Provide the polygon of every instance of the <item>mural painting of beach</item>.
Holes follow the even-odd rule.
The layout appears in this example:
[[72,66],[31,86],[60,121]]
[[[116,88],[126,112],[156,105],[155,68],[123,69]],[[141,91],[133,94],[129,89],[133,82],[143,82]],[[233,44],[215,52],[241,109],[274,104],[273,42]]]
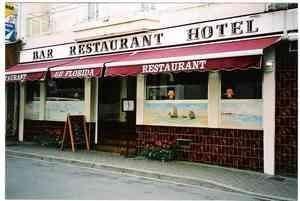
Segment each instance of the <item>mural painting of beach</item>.
[[39,109],[40,101],[33,101],[31,102],[26,104],[25,107],[25,118],[28,119],[35,120],[39,120]]
[[221,105],[221,127],[226,128],[250,129],[258,130],[262,130],[262,100],[246,99],[248,100],[222,100]]
[[208,123],[208,105],[207,100],[166,100],[154,101],[144,101],[144,124],[151,125],[179,126],[202,127],[207,127]]
[[84,115],[84,101],[46,101],[46,120],[61,121],[65,121],[68,113],[71,115]]

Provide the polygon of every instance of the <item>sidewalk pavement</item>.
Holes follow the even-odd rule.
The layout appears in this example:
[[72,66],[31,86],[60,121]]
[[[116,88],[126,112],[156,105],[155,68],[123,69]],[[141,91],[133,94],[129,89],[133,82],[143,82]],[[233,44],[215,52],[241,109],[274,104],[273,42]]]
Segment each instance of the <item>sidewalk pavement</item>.
[[57,161],[74,164],[82,166],[103,169],[140,176],[185,184],[194,185],[226,191],[237,192],[255,196],[262,199],[281,200],[297,200],[297,178],[276,177],[252,171],[248,171],[209,165],[198,163],[179,161],[164,162],[148,160],[140,157],[128,158],[116,154],[96,151],[78,151],[74,153],[67,149],[63,151],[53,148],[42,147],[37,145],[19,144],[20,145],[6,146],[6,156],[19,156],[35,158],[50,161]]

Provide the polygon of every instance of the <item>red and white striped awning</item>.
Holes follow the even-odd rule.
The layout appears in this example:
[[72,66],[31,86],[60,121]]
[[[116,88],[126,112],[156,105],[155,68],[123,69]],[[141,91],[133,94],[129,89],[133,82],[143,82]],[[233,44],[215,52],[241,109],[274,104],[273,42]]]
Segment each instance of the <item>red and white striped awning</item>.
[[263,51],[266,48],[280,41],[279,35],[274,37],[269,37],[259,38],[220,42],[209,43],[177,47],[156,49],[152,50],[138,51],[131,54],[127,57],[117,62],[112,62],[107,64],[106,76],[126,76],[141,73],[153,73],[189,71],[199,71],[222,70],[249,69],[247,68],[261,68]]
[[74,62],[59,66],[51,68],[50,69],[50,74],[51,78],[82,78],[97,77],[101,76],[102,69],[105,63],[122,60],[123,59],[129,56],[129,53],[122,53],[120,54],[114,54],[98,56],[94,56],[84,57],[80,58]]
[[262,57],[264,49],[280,41],[280,36],[267,37],[247,39],[199,44],[147,50],[131,52],[93,56],[88,56],[80,58],[66,59],[44,62],[18,64],[10,68],[6,69],[6,81],[33,80],[44,80],[49,69],[51,78],[82,78],[97,77],[101,76],[104,65],[106,66],[105,76],[126,76],[135,75],[141,73],[148,73],[179,72],[222,70],[229,70],[255,68],[261,68],[262,62]]
[[5,74],[5,78],[7,82],[18,81],[25,81],[44,80],[46,77],[46,75],[49,68],[57,66],[65,65],[65,64],[74,62],[74,61],[78,59],[66,59],[62,60],[58,60],[50,61],[38,62],[24,63],[15,65],[7,69],[6,70]]

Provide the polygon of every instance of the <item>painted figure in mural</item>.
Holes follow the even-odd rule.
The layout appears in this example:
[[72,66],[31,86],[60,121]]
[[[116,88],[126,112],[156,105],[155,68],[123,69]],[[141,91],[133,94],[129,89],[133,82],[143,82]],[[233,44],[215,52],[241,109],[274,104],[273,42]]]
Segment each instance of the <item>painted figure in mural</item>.
[[231,99],[232,97],[233,99],[235,94],[233,88],[232,87],[228,87],[225,92],[224,94],[225,98]]
[[77,92],[74,93],[74,98],[79,99],[79,93]]

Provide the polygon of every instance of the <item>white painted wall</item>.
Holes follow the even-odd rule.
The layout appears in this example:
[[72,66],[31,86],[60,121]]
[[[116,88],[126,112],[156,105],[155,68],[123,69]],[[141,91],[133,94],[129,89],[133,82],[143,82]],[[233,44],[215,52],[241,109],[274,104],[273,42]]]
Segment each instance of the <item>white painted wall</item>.
[[221,85],[221,81],[220,72],[209,72],[208,83],[208,127],[215,128],[216,128],[219,126],[220,118],[220,103]]
[[19,110],[19,123],[18,140],[21,142],[23,142],[24,134],[24,119],[25,111],[26,95],[26,88],[25,83],[20,83],[20,101],[19,105],[20,103]]
[[85,78],[84,87],[84,114],[86,117],[86,121],[89,122],[91,121],[92,117],[91,113],[92,103],[91,105],[92,101],[92,79],[88,78]]
[[[25,45],[25,49],[43,46],[66,43],[70,42],[74,42],[74,36],[73,27],[78,25],[88,23],[86,22],[87,16],[87,4],[64,4],[42,3],[22,3],[21,16],[21,24],[22,28],[20,31],[23,38],[24,36]],[[229,17],[259,12],[264,12],[266,3],[199,3],[198,5],[192,4],[155,4],[155,10],[147,13],[141,13],[146,17],[153,17],[161,19],[159,27],[171,26],[199,21],[212,20],[220,18]],[[35,16],[48,12],[51,14],[51,22],[52,28],[51,32],[45,35],[33,37],[26,37],[26,20],[28,16]],[[137,6],[129,11],[121,12],[125,9],[118,4],[111,4],[111,9],[108,9],[108,6],[102,6],[102,12],[108,13],[104,15],[111,15],[110,19],[123,17],[128,16],[134,16],[140,13]],[[120,12],[116,12],[119,8]],[[119,32],[117,28],[115,32]]]
[[136,103],[136,124],[139,125],[143,125],[144,121],[144,108],[145,90],[145,76],[141,74],[137,75],[137,80]]
[[265,62],[270,62],[273,64],[273,68],[267,68],[269,69],[264,71],[263,78],[263,89],[262,93],[263,97],[263,127],[264,161],[264,173],[272,175],[276,174],[275,173],[275,101],[276,99],[275,94],[276,90],[275,73],[275,49],[270,49],[265,52],[264,58]]
[[177,10],[172,12],[168,12],[168,10],[164,11],[161,16],[161,26],[169,26],[187,23],[197,22],[201,21],[212,20],[220,18],[224,18],[259,12],[264,12],[266,3],[209,3],[207,4],[203,4],[198,6],[194,6]]
[[40,103],[39,108],[39,120],[45,120],[45,115],[46,99],[46,83],[47,82],[44,81],[40,82],[40,98],[39,105]]
[[[84,4],[64,4],[42,3],[22,3],[22,10],[21,35],[25,44],[24,49],[37,47],[42,45],[43,46],[49,46],[49,45],[73,42],[73,35],[72,26],[78,23],[83,18],[86,13]],[[28,17],[44,15],[47,14],[51,16],[50,23],[50,27],[51,29],[49,33],[37,36],[30,37],[26,33],[27,25],[26,21]]]

